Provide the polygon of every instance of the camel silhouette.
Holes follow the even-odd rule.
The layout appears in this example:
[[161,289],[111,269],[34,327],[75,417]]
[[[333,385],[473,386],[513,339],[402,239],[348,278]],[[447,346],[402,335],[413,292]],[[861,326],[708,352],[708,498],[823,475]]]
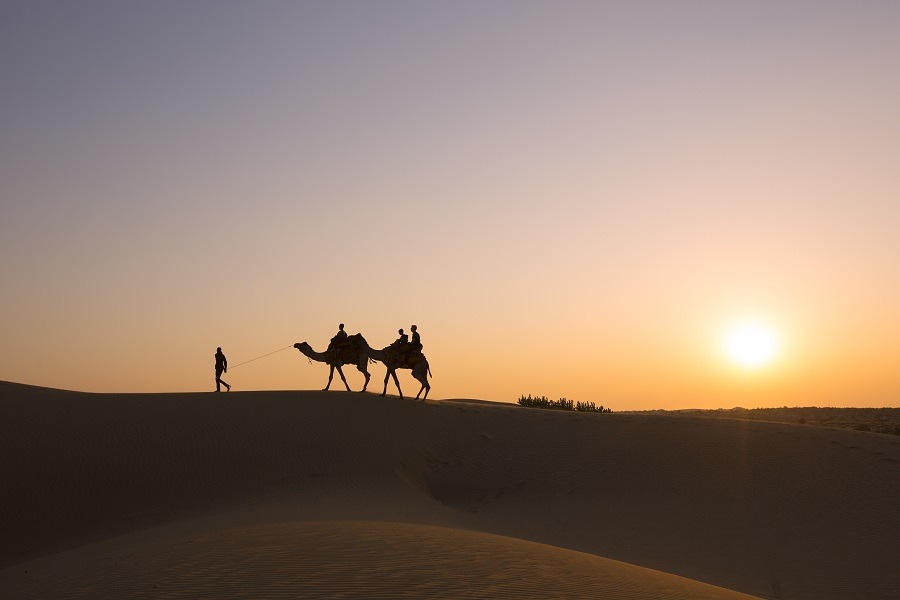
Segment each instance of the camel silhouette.
[[[357,337],[362,338],[361,334],[356,334],[347,338],[353,343],[341,347],[339,356],[335,356],[335,352],[331,350],[324,352],[315,352],[307,342],[295,343],[294,347],[311,360],[328,364],[330,368],[328,382],[323,391],[328,391],[332,382],[334,371],[337,370],[347,390],[351,391],[341,367],[346,364],[353,364],[365,377],[365,382],[361,392],[365,392],[371,377],[366,366],[370,358],[360,350],[360,344],[353,339]],[[369,347],[363,338],[362,344]]]
[[379,350],[371,348],[365,339],[360,333],[354,337],[353,343],[359,350],[362,355],[383,363],[387,370],[384,381],[384,388],[381,396],[385,396],[388,381],[392,376],[399,394],[403,398],[402,392],[396,372],[397,369],[410,369],[414,378],[421,383],[421,387],[416,396],[417,401],[424,390],[423,402],[426,398],[431,387],[427,379],[431,374],[429,364],[424,354],[416,354],[408,355],[403,363],[400,364],[397,349],[389,346]]
[[328,391],[332,382],[334,371],[337,370],[347,390],[351,391],[341,367],[347,364],[353,364],[365,377],[365,383],[361,391],[366,391],[370,378],[367,366],[370,359],[383,363],[387,370],[384,380],[384,388],[381,396],[385,396],[388,381],[392,376],[399,394],[403,398],[402,390],[396,373],[396,369],[410,369],[414,378],[422,384],[416,396],[417,401],[424,390],[423,402],[426,398],[431,387],[427,379],[431,375],[429,363],[423,354],[409,355],[403,364],[399,364],[397,350],[389,346],[379,350],[372,348],[361,334],[357,333],[348,337],[348,344],[340,348],[340,356],[336,357],[334,351],[315,352],[307,342],[295,343],[293,347],[312,360],[328,364],[330,368],[328,382],[323,390]]

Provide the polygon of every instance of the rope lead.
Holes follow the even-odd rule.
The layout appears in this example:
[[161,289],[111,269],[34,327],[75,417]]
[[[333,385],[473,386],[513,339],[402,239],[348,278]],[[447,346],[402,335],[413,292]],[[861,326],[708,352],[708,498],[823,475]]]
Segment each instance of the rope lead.
[[287,349],[292,348],[290,345],[280,349],[258,357],[232,366],[229,368],[233,369],[249,363],[272,355]]

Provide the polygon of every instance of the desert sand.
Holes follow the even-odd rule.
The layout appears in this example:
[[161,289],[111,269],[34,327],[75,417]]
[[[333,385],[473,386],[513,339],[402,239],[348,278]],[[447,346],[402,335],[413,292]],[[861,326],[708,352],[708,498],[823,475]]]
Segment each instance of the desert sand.
[[170,394],[86,394],[0,382],[0,598],[278,598],[673,598],[894,599],[900,589],[900,437],[799,425],[659,415],[568,413],[469,400],[417,401],[369,394],[307,391]]

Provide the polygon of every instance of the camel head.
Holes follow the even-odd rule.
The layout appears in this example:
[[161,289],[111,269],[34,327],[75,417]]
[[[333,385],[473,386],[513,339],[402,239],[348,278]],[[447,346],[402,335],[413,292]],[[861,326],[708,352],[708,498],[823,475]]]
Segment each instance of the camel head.
[[303,342],[294,344],[293,347],[301,351],[302,352],[304,348],[309,349],[311,349],[310,345],[306,342],[305,341]]

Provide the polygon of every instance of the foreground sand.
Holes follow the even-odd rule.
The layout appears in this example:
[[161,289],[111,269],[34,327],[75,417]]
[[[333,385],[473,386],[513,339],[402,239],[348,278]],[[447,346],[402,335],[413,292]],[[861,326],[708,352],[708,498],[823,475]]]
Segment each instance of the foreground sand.
[[778,424],[643,415],[562,413],[467,401],[419,402],[362,394],[307,392],[255,392],[218,394],[104,395],[72,393],[0,383],[0,530],[0,597],[447,597],[734,598],[746,597],[798,599],[895,599],[900,588],[900,515],[900,439],[891,436]]
[[298,521],[286,523],[211,530],[189,539],[179,539],[176,531],[126,536],[27,563],[29,568],[11,569],[3,583],[14,597],[44,598],[62,595],[75,598],[109,597],[212,598],[549,598],[665,598],[675,600],[752,600],[749,596],[659,572],[574,551],[483,533],[423,525],[354,521]]

